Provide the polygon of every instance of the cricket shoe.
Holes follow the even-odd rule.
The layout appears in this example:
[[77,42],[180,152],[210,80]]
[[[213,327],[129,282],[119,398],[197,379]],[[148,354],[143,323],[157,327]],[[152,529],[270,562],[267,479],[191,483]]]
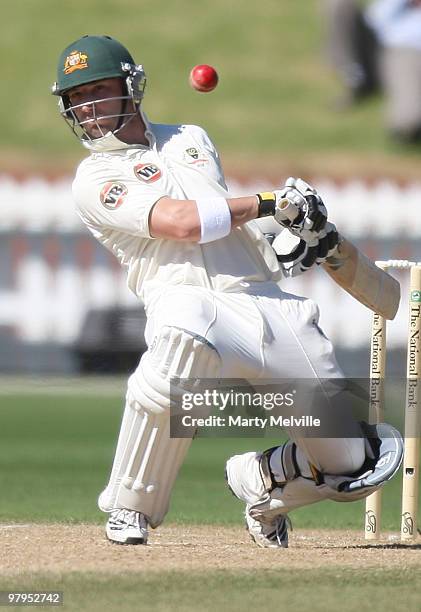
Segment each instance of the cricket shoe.
[[113,542],[121,544],[129,544],[134,545],[147,543],[148,535],[148,524],[144,515],[140,512],[124,509],[116,509],[111,512],[106,525],[106,534],[108,539]]
[[246,517],[246,527],[251,537],[259,547],[268,548],[288,548],[288,528],[292,529],[291,521],[287,515],[279,515],[270,523],[262,523],[252,518],[246,508],[245,519]]

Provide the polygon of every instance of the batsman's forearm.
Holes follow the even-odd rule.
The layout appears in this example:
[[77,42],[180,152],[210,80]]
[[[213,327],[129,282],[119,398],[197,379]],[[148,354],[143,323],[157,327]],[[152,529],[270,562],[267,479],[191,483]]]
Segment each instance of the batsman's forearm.
[[257,218],[258,214],[258,203],[256,195],[247,196],[227,199],[231,214],[232,227],[237,227]]

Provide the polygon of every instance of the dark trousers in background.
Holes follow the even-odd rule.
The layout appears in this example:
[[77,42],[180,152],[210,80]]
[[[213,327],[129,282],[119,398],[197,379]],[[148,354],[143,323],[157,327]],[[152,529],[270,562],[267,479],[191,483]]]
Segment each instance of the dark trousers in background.
[[385,99],[385,122],[387,130],[396,138],[406,142],[421,141],[421,51],[417,49],[389,47],[385,47],[378,42],[376,34],[366,23],[360,3],[355,0],[322,0],[326,31],[328,61],[333,67],[345,90],[344,102],[350,105],[359,101],[374,93],[381,91]]

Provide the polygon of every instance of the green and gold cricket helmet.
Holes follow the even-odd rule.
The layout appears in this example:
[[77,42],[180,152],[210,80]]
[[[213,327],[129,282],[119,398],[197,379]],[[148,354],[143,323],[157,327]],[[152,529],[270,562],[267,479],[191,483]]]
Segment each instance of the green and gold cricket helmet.
[[[135,64],[132,56],[126,48],[118,41],[108,36],[94,36],[86,35],[67,46],[60,56],[57,69],[57,79],[52,88],[52,93],[58,96],[60,112],[75,134],[84,141],[89,137],[82,122],[78,120],[76,112],[79,107],[71,105],[67,92],[76,87],[93,82],[111,78],[122,78],[124,86],[121,98],[123,108],[119,114],[121,120],[113,131],[114,134],[121,130],[136,113],[143,96],[146,83],[146,76],[142,65]],[[96,117],[95,100],[93,100],[94,117]],[[133,102],[131,109],[127,105],[128,100]]]
[[67,46],[61,54],[58,62],[57,73],[57,80],[53,88],[53,93],[60,96],[71,88],[98,80],[116,77],[127,78],[127,69],[122,68],[127,64],[134,66],[135,63],[131,54],[120,42],[108,36],[92,36],[86,35]]

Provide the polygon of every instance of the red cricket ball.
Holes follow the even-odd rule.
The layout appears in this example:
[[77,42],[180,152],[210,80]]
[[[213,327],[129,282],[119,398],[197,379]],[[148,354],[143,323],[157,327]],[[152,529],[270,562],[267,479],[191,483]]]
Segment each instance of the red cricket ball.
[[218,82],[218,75],[216,71],[213,67],[209,65],[204,64],[202,65],[198,65],[193,68],[190,73],[189,81],[191,86],[196,90],[200,92],[209,92],[213,90],[216,86]]

